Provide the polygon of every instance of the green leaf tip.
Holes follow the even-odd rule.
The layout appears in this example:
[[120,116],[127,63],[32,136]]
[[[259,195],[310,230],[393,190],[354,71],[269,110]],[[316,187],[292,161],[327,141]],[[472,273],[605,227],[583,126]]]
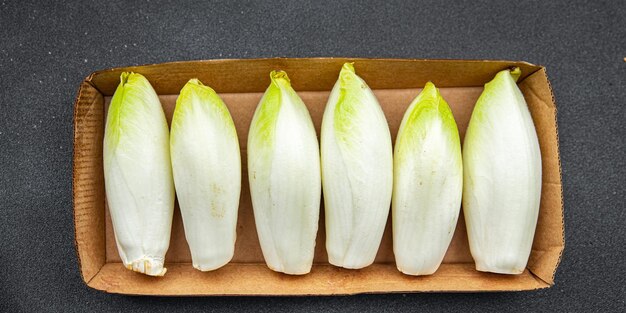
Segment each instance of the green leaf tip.
[[355,73],[354,64],[354,62],[345,62],[342,67],[342,71],[348,71],[354,73]]
[[497,105],[503,101],[495,100],[501,97],[506,97],[507,93],[517,89],[519,91],[516,83],[521,75],[521,70],[518,66],[513,68],[505,69],[498,72],[492,80],[485,84],[483,91],[479,97],[473,110],[470,119],[474,124],[478,124],[485,120],[484,112],[488,110],[492,106]]
[[289,93],[291,89],[290,80],[286,72],[281,70],[275,70],[270,72],[270,77],[271,81],[258,106],[255,112],[252,123],[250,127],[249,144],[261,144],[271,146],[273,141],[275,126],[282,103],[283,92]]
[[142,119],[144,114],[152,114],[154,109],[157,107],[162,110],[158,97],[150,83],[143,75],[132,72],[122,72],[120,75],[120,82],[114,93],[109,106],[106,119],[105,134],[104,140],[110,151],[114,151],[118,143],[123,132],[129,134],[134,131],[134,126],[137,120]]
[[272,83],[276,83],[277,84],[282,82],[290,85],[290,80],[286,72],[281,70],[275,70],[270,73],[270,76]]
[[207,92],[212,95],[216,95],[216,92],[210,87],[202,83],[199,79],[195,78],[191,78],[185,85],[181,90],[180,94],[182,95],[186,91],[193,88],[193,90],[205,92]]
[[217,93],[210,87],[203,84],[198,78],[193,78],[186,83],[181,90],[176,100],[176,104],[171,123],[171,142],[176,141],[178,136],[177,133],[183,128],[186,123],[191,123],[199,117],[208,119],[213,124],[221,124],[225,128],[229,129],[232,135],[236,136],[236,130],[229,111],[226,105]]
[[510,69],[510,73],[513,78],[513,79],[516,83],[517,81],[521,75],[521,69],[518,67],[514,67],[511,71]]
[[124,87],[129,84],[140,83],[149,83],[147,79],[141,74],[132,72],[122,72],[120,75],[120,87]]
[[517,81],[521,75],[521,69],[518,67],[514,67],[512,68],[503,70],[497,73],[494,78],[491,82],[498,80],[504,76],[510,76],[513,81],[517,83]]
[[435,84],[430,81],[428,81],[425,85],[421,93],[435,98],[439,96],[439,91]]
[[355,77],[357,77],[354,67],[354,63],[352,62],[348,62],[343,64],[339,77],[340,77],[340,80],[344,85],[349,83],[354,80]]
[[222,100],[216,92],[210,87],[203,84],[198,78],[193,78],[186,83],[181,90],[176,102],[176,109],[174,110],[173,123],[177,123],[184,114],[193,114],[193,110],[204,108],[213,114],[218,114],[223,120],[231,120],[230,114]]
[[413,101],[409,109],[408,125],[415,125],[423,122],[417,121],[420,119],[431,119],[438,116],[446,123],[451,124],[456,128],[456,124],[453,116],[448,104],[441,95],[438,89],[433,82],[428,81],[421,92]]
[[190,79],[187,83],[188,84],[201,86],[205,86],[200,80],[196,78],[194,78]]
[[354,63],[348,62],[343,64],[339,77],[339,92],[334,111],[334,125],[338,140],[340,140],[352,146],[352,130],[357,127],[358,121],[364,114],[370,114],[364,112],[368,111],[372,108],[373,104],[378,105],[377,101],[364,80],[355,73]]
[[413,142],[424,140],[428,135],[431,130],[432,125],[440,122],[443,126],[443,130],[452,141],[455,147],[459,148],[458,152],[460,153],[460,142],[457,125],[451,110],[448,104],[442,96],[438,88],[433,83],[429,81],[415,99],[411,103],[405,115],[401,124],[397,140],[397,151],[400,160],[404,160],[404,155],[401,151],[407,147],[411,147]]
[[131,72],[122,72],[120,76],[120,85],[124,85],[128,82],[129,76],[133,75],[135,73]]

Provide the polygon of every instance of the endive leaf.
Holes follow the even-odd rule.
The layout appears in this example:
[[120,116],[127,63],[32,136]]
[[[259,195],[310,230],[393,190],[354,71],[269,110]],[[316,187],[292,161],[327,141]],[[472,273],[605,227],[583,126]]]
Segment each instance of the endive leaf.
[[434,84],[428,82],[422,91],[413,101],[405,113],[396,140],[394,159],[394,183],[392,207],[393,237],[394,253],[398,269],[404,273],[412,275],[429,275],[437,270],[443,259],[452,238],[460,210],[462,190],[463,171],[462,166],[461,147],[458,130],[452,112]]
[[464,174],[463,209],[467,227],[471,253],[476,263],[477,270],[507,274],[518,274],[524,272],[531,249],[537,221],[541,192],[541,158],[538,140],[533,122],[523,95],[515,83],[520,73],[519,68],[499,72],[491,82],[487,83],[474,108],[465,137],[463,151]]
[[392,189],[392,149],[390,133],[384,114],[376,98],[369,87],[355,72],[352,63],[345,63],[341,71],[338,80],[330,95],[324,114],[321,135],[322,167],[323,184],[326,218],[326,246],[330,264],[347,268],[361,268],[369,265],[373,262],[381,240],[389,211]]
[[202,271],[214,270],[226,264],[232,259],[236,236],[236,226],[241,184],[241,161],[238,140],[234,123],[226,106],[212,88],[203,85],[198,79],[192,79],[182,89],[178,98],[172,120],[170,145],[174,180],[185,231],[185,235],[191,251],[193,266]]
[[276,271],[294,275],[307,273],[311,270],[318,224],[321,192],[320,161],[318,143],[314,127],[307,108],[291,86],[286,73],[279,71],[270,73],[271,83],[256,109],[250,128],[248,140],[248,173],[256,226],[265,260],[269,268]]
[[170,162],[168,125],[157,94],[144,76],[133,73],[122,73],[121,81],[112,99],[107,116],[104,139],[103,153],[105,185],[108,205],[112,220],[118,251],[125,266],[135,271],[155,276],[165,275],[166,270],[163,266],[165,254],[169,245],[172,217],[174,205],[174,189]]

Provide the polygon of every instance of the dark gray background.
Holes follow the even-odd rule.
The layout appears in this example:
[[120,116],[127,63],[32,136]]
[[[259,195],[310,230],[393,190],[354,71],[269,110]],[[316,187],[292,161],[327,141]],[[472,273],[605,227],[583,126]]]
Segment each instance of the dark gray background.
[[[290,1],[266,3],[226,3],[195,1],[184,4],[154,1],[135,6],[121,1],[78,2],[59,4],[30,4],[23,1],[1,1],[0,19],[0,311],[107,311],[138,310],[154,312],[230,310],[263,311],[416,311],[426,309],[436,311],[505,311],[626,310],[626,266],[624,199],[625,149],[624,139],[626,58],[626,4],[622,1],[539,1],[501,4],[472,1],[443,5],[439,1],[359,3],[332,1],[313,4]],[[260,297],[162,298],[110,295],[87,288],[80,278],[74,249],[71,193],[72,105],[80,82],[92,71],[113,67],[180,60],[274,57],[346,56],[355,57],[505,59],[526,61],[547,66],[557,102],[565,204],[566,248],[553,288],[532,292],[485,294],[415,294],[365,295],[345,297]]]

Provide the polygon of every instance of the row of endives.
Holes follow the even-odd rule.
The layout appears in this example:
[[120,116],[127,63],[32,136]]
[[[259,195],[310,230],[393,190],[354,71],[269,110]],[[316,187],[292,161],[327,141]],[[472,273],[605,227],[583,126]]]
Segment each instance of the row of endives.
[[[398,269],[409,275],[433,274],[440,266],[454,233],[462,201],[470,246],[477,270],[508,274],[519,274],[526,268],[537,221],[541,188],[541,160],[537,136],[526,102],[516,83],[520,69],[502,70],[486,85],[473,111],[462,150],[459,134],[452,112],[436,87],[430,81],[409,106],[402,120],[393,153],[390,131],[384,114],[373,92],[356,73],[351,63],[345,63],[328,99],[323,118],[319,145],[314,126],[306,106],[292,87],[285,71],[271,72],[271,82],[255,111],[247,141],[248,176],[257,231],[265,261],[271,270],[296,275],[310,273],[314,255],[322,188],[324,192],[326,243],[329,263],[340,267],[358,269],[373,264],[392,204],[393,248]],[[104,170],[107,199],[119,253],[125,266],[134,271],[155,276],[165,275],[164,259],[169,243],[176,190],[194,268],[204,271],[214,270],[228,263],[233,257],[241,184],[241,158],[236,130],[228,109],[214,90],[194,78],[184,86],[176,102],[170,132],[158,95],[141,74],[123,73],[108,111],[104,142]]]

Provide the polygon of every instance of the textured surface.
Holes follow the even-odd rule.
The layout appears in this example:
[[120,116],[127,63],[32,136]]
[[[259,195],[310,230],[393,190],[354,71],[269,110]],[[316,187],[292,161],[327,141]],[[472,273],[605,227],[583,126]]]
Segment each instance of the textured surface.
[[[1,1],[0,14],[0,311],[101,311],[142,310],[156,312],[224,310],[285,311],[402,311],[428,309],[437,311],[528,310],[625,310],[626,234],[624,178],[626,174],[624,129],[626,89],[626,21],[626,4],[618,1],[534,2],[495,4],[471,2],[442,6],[439,1],[407,3],[387,1],[376,4],[349,4],[336,1],[298,4],[291,1],[261,5],[253,3],[228,4],[197,1],[184,4],[151,2],[133,7],[123,2],[69,3],[53,5]],[[325,56],[499,59],[522,60],[547,66],[558,106],[565,206],[566,247],[554,288],[533,292],[489,294],[419,294],[367,295],[344,297],[246,298],[153,298],[110,295],[88,289],[80,279],[74,250],[71,201],[72,105],[80,81],[92,71],[109,67],[194,59],[269,57],[294,57]]]

